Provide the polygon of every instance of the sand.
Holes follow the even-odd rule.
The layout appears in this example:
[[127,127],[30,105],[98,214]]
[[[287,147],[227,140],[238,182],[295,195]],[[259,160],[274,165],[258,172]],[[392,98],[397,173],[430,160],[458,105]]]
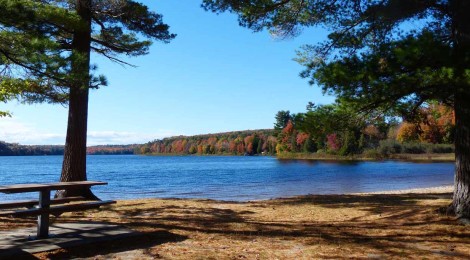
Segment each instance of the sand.
[[[78,248],[69,248],[37,254],[31,257],[42,259],[221,259],[333,259],[349,258],[412,259],[470,259],[470,229],[457,221],[454,217],[441,214],[439,209],[450,204],[452,186],[361,194],[327,195],[312,195],[262,201],[242,202],[232,202],[208,200],[174,199],[148,199],[120,201],[116,204],[101,210],[94,210],[83,213],[68,213],[53,221],[57,222],[100,221],[120,225],[141,232],[142,236],[110,242],[99,243]],[[2,218],[0,222],[0,230],[12,229],[35,225],[34,219],[20,220]]]
[[450,193],[454,190],[452,185],[447,185],[449,186],[443,186],[424,188],[408,189],[400,190],[380,191],[379,192],[359,193],[351,193],[354,194],[359,194],[357,195],[364,194],[403,194],[412,193],[421,194],[430,193],[437,194],[446,193]]

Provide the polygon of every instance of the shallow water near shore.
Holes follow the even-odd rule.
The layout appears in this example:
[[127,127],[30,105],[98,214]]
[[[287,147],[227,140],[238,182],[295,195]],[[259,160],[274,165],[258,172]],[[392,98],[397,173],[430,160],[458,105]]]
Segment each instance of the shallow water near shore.
[[[173,198],[198,198],[239,201],[257,200],[311,194],[333,194],[358,193],[433,187],[453,184],[454,163],[443,162],[437,163],[419,163],[392,161],[372,162],[337,162],[286,160],[278,160],[274,157],[260,156],[251,157],[235,156],[146,156],[124,155],[100,155],[98,156],[88,156],[88,179],[110,182],[107,186],[94,187],[93,191],[102,199]],[[30,157],[0,157],[0,185],[24,183],[34,183],[55,182],[59,180],[62,160],[62,156],[32,156]],[[0,194],[0,200],[25,199],[25,195]],[[29,198],[37,198],[37,194],[28,194]]]

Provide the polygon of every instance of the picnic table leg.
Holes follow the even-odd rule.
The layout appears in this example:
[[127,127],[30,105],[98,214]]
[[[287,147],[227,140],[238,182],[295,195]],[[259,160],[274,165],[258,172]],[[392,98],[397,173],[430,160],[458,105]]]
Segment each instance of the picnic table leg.
[[49,211],[48,213],[50,206],[50,190],[42,190],[44,191],[40,191],[39,198],[39,208],[45,210],[39,216],[38,214],[37,233],[37,237],[38,239],[43,238],[47,238],[49,235]]

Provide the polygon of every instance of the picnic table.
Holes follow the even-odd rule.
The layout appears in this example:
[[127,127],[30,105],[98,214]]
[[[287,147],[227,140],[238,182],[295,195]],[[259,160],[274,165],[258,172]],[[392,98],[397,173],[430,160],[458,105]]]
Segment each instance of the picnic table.
[[51,207],[53,205],[68,203],[74,201],[81,201],[86,200],[82,197],[75,197],[55,199],[50,198],[52,190],[64,190],[86,188],[97,185],[107,185],[107,182],[91,181],[78,181],[74,182],[64,182],[37,184],[19,184],[4,186],[0,186],[0,193],[14,193],[39,192],[39,196],[38,200],[13,201],[13,202],[0,203],[0,209],[19,208],[24,207],[29,209],[17,210],[13,210],[2,212],[0,210],[0,216],[24,217],[29,216],[37,216],[37,238],[40,239],[49,237],[49,220],[50,214],[58,214],[66,212],[78,211],[96,208],[105,205],[115,203],[115,201],[108,200],[104,201],[80,202],[82,203],[74,204],[62,205]]

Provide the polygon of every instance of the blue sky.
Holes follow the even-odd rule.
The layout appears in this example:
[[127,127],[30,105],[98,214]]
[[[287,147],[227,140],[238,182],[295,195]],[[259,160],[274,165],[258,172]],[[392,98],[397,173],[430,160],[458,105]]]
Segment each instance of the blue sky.
[[[98,65],[98,73],[106,75],[110,85],[91,92],[89,107],[88,145],[141,143],[176,135],[190,135],[252,129],[272,128],[276,111],[289,110],[293,112],[303,112],[308,101],[324,104],[332,102],[334,98],[323,96],[319,88],[310,86],[306,80],[298,76],[303,67],[292,60],[301,45],[320,41],[326,37],[322,30],[309,29],[296,39],[280,40],[273,39],[267,32],[256,33],[238,26],[237,17],[231,14],[216,15],[202,10],[199,0],[176,1],[172,0],[142,0],[154,11],[162,14],[171,31],[179,35],[169,44],[156,43],[151,47],[150,54],[143,57],[123,59],[139,67],[124,67],[95,56],[92,62]],[[64,144],[68,109],[58,104],[25,105],[11,102],[7,104],[0,104],[0,110],[8,110],[13,113],[13,118],[0,118],[0,140],[25,144]]]

